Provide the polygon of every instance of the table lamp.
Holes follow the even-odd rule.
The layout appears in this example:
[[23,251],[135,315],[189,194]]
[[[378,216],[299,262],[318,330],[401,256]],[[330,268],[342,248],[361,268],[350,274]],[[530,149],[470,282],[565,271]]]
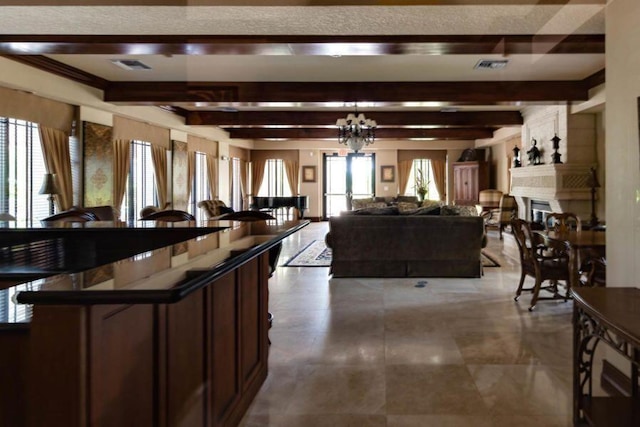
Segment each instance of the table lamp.
[[39,191],[39,194],[48,194],[49,206],[49,215],[54,215],[54,197],[58,192],[55,180],[55,174],[46,173],[43,178],[42,186]]

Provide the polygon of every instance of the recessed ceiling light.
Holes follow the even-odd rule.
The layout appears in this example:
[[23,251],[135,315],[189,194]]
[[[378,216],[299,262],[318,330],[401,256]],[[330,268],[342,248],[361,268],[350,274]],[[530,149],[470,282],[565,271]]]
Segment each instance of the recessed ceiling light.
[[145,64],[138,60],[116,59],[110,61],[115,65],[126,70],[151,70],[151,67]]
[[508,60],[480,60],[474,67],[474,69],[501,69],[505,67],[508,63]]

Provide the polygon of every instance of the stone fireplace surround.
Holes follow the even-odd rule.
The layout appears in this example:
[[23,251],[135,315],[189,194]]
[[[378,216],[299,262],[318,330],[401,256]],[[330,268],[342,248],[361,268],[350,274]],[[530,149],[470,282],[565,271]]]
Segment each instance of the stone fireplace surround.
[[520,219],[533,220],[531,201],[549,202],[550,210],[554,212],[572,212],[578,215],[583,222],[589,222],[591,215],[591,188],[586,185],[593,164],[542,164],[544,165],[528,166],[510,169],[511,175],[511,190],[510,194],[514,196],[518,205]]

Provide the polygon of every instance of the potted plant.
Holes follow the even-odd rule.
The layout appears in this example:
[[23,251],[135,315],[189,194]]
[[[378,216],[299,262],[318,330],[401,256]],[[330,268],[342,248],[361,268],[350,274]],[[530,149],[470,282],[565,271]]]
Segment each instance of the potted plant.
[[415,189],[420,201],[424,201],[428,195],[429,191],[429,187],[430,181],[425,178],[422,170],[418,168],[416,172],[415,185]]

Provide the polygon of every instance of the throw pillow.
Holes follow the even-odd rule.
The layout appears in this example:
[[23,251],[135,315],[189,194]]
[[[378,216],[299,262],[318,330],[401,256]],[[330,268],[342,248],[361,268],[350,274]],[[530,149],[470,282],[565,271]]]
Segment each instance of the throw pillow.
[[431,200],[430,200],[427,199],[422,202],[421,207],[427,208],[428,207],[439,207],[442,205],[441,201]]
[[477,209],[473,206],[448,205],[446,205],[441,207],[441,215],[450,216],[478,216]]
[[414,211],[419,208],[417,203],[403,202],[398,202],[396,206],[397,206],[398,210],[401,214]]
[[352,202],[352,209],[354,209],[354,210],[363,208],[367,207],[366,205],[374,202],[373,198],[366,198],[364,199],[353,199]]

